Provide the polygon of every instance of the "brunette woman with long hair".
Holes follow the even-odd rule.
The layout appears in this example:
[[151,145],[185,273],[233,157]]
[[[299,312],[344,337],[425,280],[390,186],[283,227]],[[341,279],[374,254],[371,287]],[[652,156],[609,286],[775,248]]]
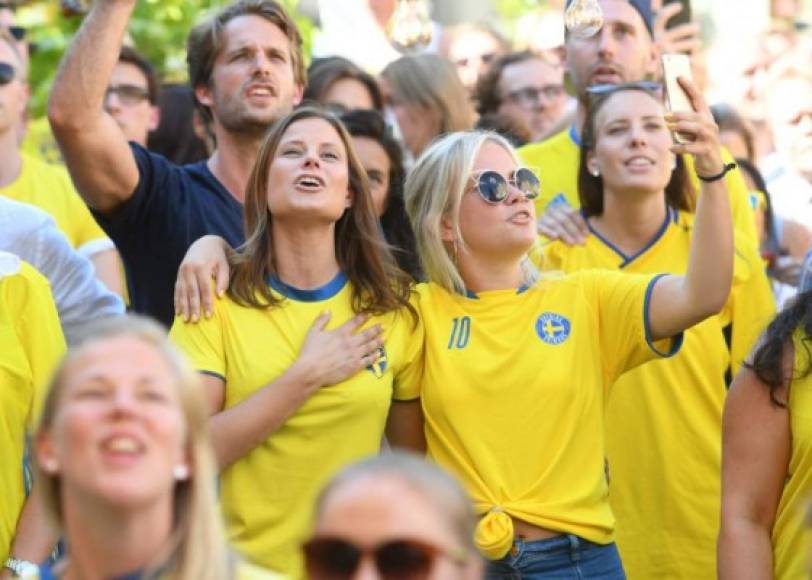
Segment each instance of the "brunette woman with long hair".
[[[416,366],[422,345],[415,311],[410,305],[410,280],[396,265],[379,230],[364,170],[353,151],[349,135],[336,117],[317,109],[300,108],[278,122],[263,141],[246,193],[245,215],[247,243],[231,260],[233,271],[226,298],[215,303],[211,317],[194,324],[175,323],[172,336],[203,376],[212,415],[209,426],[221,470],[221,500],[230,541],[250,558],[299,578],[303,572],[298,546],[306,539],[314,499],[324,481],[347,463],[378,452],[392,400],[415,398],[398,386]],[[400,413],[414,412],[415,404],[391,404],[394,430]]]
[[752,357],[735,379],[726,400],[723,427],[722,512],[718,548],[719,580],[761,579],[790,580],[809,577],[810,552],[807,517],[809,492],[812,487],[812,288],[795,297],[768,327],[755,349]]

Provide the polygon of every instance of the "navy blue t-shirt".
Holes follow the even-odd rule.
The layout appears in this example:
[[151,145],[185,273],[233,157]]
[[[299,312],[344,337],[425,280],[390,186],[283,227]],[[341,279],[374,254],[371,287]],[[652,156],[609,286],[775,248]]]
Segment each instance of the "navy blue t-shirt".
[[244,242],[242,204],[231,195],[209,170],[205,161],[183,166],[176,165],[134,143],[130,143],[139,171],[139,182],[132,197],[110,214],[93,213],[96,219],[115,244],[124,262],[132,309],[136,312],[154,317],[168,327],[172,324],[174,316],[173,293],[179,266],[190,245],[202,236],[210,234],[221,236],[234,248]]

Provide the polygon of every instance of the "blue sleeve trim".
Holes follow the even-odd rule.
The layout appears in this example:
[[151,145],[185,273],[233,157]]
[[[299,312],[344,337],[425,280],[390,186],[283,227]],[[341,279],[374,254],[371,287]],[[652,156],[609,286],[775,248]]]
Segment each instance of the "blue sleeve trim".
[[659,350],[655,347],[651,332],[650,321],[650,301],[653,290],[657,282],[669,274],[659,274],[651,279],[647,287],[644,300],[643,311],[645,338],[649,348],[659,356],[664,358],[668,358],[672,357],[678,353],[682,346],[685,333],[681,332],[676,335],[671,337],[671,347],[669,351],[665,352]]
[[226,378],[222,375],[218,373],[211,371],[198,369],[198,372],[201,374],[210,376],[221,379],[225,384],[226,382]]

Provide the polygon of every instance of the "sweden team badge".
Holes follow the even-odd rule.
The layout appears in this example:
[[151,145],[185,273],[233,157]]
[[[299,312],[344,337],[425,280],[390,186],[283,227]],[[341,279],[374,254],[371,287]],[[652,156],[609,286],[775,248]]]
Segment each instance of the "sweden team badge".
[[379,347],[377,351],[378,356],[375,362],[370,365],[366,367],[376,378],[381,378],[384,374],[387,368],[388,363],[387,359],[387,355],[384,347]]
[[558,314],[549,312],[545,312],[540,315],[536,323],[536,331],[540,339],[544,342],[551,345],[558,345],[564,342],[570,334],[571,329],[571,325],[568,319]]

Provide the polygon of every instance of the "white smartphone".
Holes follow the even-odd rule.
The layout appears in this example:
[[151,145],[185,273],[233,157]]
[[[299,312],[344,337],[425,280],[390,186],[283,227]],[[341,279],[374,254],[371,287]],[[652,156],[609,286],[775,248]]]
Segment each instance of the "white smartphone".
[[[687,94],[680,85],[677,79],[681,77],[688,80],[692,80],[692,75],[690,61],[688,56],[684,54],[662,54],[663,76],[666,95],[667,107],[670,112],[694,111]],[[683,143],[687,140],[692,140],[688,135],[674,134],[676,142]]]

